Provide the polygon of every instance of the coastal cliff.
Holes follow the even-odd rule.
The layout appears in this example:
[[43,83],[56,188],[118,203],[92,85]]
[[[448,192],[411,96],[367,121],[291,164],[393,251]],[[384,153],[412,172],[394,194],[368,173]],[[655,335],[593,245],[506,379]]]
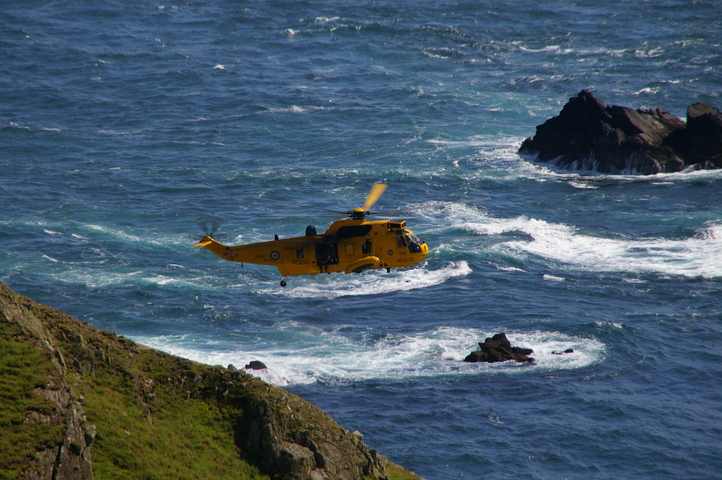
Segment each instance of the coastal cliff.
[[109,331],[100,331],[48,306],[41,305],[0,284],[0,478],[46,479],[139,478],[273,479],[304,480],[419,479],[414,474],[399,467],[365,445],[358,432],[349,433],[315,405],[232,367],[208,366],[153,350]]

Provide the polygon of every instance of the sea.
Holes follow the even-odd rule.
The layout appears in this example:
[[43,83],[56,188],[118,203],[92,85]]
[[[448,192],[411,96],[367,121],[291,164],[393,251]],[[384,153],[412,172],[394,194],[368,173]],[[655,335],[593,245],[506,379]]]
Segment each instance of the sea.
[[[715,0],[477,0],[473,1],[177,0],[0,0],[0,280],[18,292],[104,330],[112,330],[142,344],[206,364],[242,367],[256,359],[268,367],[252,374],[322,407],[343,427],[361,432],[368,446],[428,480],[537,479],[722,479],[722,170],[638,176],[562,170],[516,154],[521,142],[585,88],[607,105],[664,109],[684,120],[688,105],[703,101],[722,109],[722,2]],[[425,262],[404,270],[289,277],[284,289],[277,268],[226,262],[194,244],[204,235],[198,225],[220,226],[214,237],[230,245],[301,236],[310,223],[322,232],[337,218],[318,208],[344,211],[360,207],[373,183],[389,184],[374,210],[409,209],[393,215],[431,247]],[[503,331],[514,345],[533,349],[533,363],[470,364],[462,360],[486,338]]]

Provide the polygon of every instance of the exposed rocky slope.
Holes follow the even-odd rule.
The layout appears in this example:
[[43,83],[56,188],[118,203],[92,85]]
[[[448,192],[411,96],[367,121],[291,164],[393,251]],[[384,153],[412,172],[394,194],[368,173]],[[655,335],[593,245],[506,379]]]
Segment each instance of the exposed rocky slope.
[[0,283],[0,478],[54,479],[131,478],[222,478],[339,479],[344,480],[418,478],[366,447],[358,432],[348,433],[319,408],[294,395],[236,369],[203,365],[147,348],[110,332],[100,331],[61,312],[17,294]]
[[553,161],[556,166],[572,170],[588,170],[614,174],[649,174],[677,172],[687,169],[713,169],[722,168],[722,113],[703,101],[687,108],[687,123],[662,109],[633,109],[620,106],[606,106],[586,90],[582,90],[576,97],[572,97],[557,117],[553,117],[537,127],[535,136],[524,141],[519,150],[519,154],[534,155],[541,162]]

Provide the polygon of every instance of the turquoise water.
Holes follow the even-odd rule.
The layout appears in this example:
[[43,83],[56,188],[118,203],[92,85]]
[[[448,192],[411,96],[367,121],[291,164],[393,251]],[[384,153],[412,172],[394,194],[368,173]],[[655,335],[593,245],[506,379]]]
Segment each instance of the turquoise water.
[[[518,157],[519,143],[583,88],[592,89],[602,102],[640,108],[662,107],[684,119],[687,105],[703,100],[721,109],[722,6],[713,1],[515,2],[182,2],[0,2],[0,279],[14,289],[103,329],[112,329],[139,342],[204,363],[241,366],[258,359],[270,367],[259,376],[321,406],[346,428],[361,431],[367,444],[429,480],[524,478],[716,479],[721,469],[722,319],[722,173],[714,171],[635,177],[562,172]],[[358,207],[375,181],[390,185],[375,208],[386,210],[487,197],[486,201],[419,210],[401,218],[432,248],[426,262],[407,270],[295,277],[282,289],[276,269],[226,262],[192,245],[202,236],[194,222],[204,214],[225,220],[217,237],[229,245],[302,235],[308,223],[323,229],[334,220],[315,211],[246,199],[253,195],[340,210]],[[534,349],[534,364],[470,365],[460,361],[486,337],[504,331],[514,344]]]

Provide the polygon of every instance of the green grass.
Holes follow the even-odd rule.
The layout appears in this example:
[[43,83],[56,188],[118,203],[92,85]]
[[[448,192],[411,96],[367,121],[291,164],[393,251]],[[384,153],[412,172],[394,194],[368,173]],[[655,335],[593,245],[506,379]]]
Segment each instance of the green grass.
[[93,445],[93,471],[96,479],[112,478],[117,479],[185,479],[208,478],[251,479],[263,478],[258,471],[243,461],[235,444],[232,428],[219,409],[201,400],[189,399],[181,400],[163,409],[162,413],[149,414],[128,396],[127,390],[119,392],[106,386],[93,385],[92,380],[78,389],[85,397],[84,407],[89,422],[96,425],[99,433]]
[[420,480],[420,478],[414,473],[404,469],[404,468],[390,462],[386,466],[388,478],[390,480]]
[[171,398],[173,392],[167,392],[165,388],[155,388],[156,400],[164,405],[162,409],[152,405],[143,408],[137,398],[132,380],[124,376],[105,374],[102,383],[91,377],[74,387],[74,392],[84,395],[84,407],[89,423],[97,425],[98,435],[93,445],[93,471],[96,479],[112,478],[117,479],[186,479],[209,478],[250,479],[263,479],[258,470],[242,460],[239,449],[234,442],[234,435],[231,424],[216,405],[202,400]]
[[0,453],[0,478],[16,478],[22,469],[34,458],[35,452],[53,447],[60,442],[65,425],[55,426],[39,423],[26,423],[25,419],[34,412],[43,415],[50,415],[53,411],[53,406],[46,398],[34,392],[37,387],[44,387],[47,383],[47,372],[53,369],[49,352],[34,347],[30,340],[19,341],[15,339],[24,337],[18,325],[0,321],[0,406]]

